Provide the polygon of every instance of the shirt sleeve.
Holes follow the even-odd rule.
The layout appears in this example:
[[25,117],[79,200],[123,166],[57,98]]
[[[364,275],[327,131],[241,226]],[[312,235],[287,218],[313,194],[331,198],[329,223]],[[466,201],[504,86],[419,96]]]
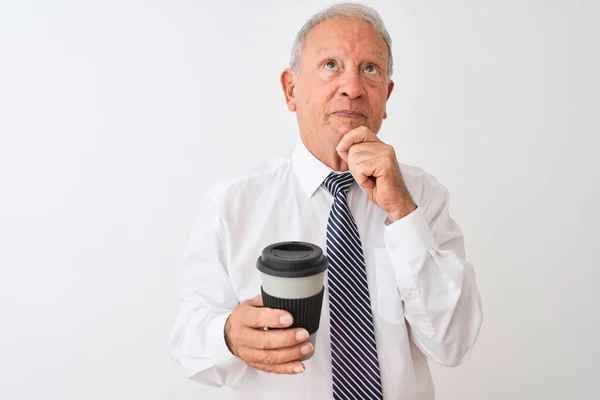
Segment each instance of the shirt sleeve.
[[449,209],[449,192],[441,185],[428,182],[422,187],[420,200],[416,202],[418,207],[412,213],[393,223],[386,220],[384,239],[394,270],[398,291],[404,303],[405,317],[411,328],[411,335],[414,342],[428,357],[445,366],[456,366],[466,359],[476,340],[482,323],[482,305],[473,268],[465,259],[464,240],[461,230],[450,216]]
[[244,362],[231,354],[224,341],[224,325],[232,310],[239,302],[231,284],[227,271],[225,230],[222,222],[219,218],[213,201],[208,197],[204,206],[196,218],[184,256],[182,264],[182,293],[180,309],[171,336],[172,358],[181,364],[187,376],[191,379],[212,386],[237,386],[245,373],[247,366]]

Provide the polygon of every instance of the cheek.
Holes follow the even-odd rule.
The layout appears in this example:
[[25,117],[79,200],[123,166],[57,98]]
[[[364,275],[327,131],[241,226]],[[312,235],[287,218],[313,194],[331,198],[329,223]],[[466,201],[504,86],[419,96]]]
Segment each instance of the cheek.
[[338,87],[338,85],[334,82],[322,82],[318,92],[316,94],[314,99],[322,111],[335,99]]
[[329,90],[324,85],[320,85],[312,91],[310,96],[307,96],[304,100],[304,104],[307,108],[311,114],[322,114],[326,108],[329,102],[330,97],[329,94]]
[[370,105],[372,109],[375,113],[383,115],[385,109],[387,98],[387,93],[379,88],[375,89],[370,97]]
[[335,95],[335,82],[318,76],[315,76],[310,79],[305,80],[303,83],[303,89],[297,98],[299,107],[301,106],[305,115],[310,116],[314,119],[325,114],[329,103]]

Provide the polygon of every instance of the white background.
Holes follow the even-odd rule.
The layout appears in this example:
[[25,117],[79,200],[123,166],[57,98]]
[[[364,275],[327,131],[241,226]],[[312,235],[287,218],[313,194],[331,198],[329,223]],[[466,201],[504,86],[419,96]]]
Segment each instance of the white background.
[[[226,399],[226,393],[186,380],[169,355],[168,338],[178,307],[178,267],[200,197],[209,185],[247,169],[267,156],[287,153],[297,137],[295,115],[287,111],[278,81],[296,32],[308,17],[330,3],[318,1],[45,1],[3,0],[0,9],[0,399],[13,400]],[[393,38],[396,86],[380,136],[396,147],[400,161],[421,166],[438,177],[451,190],[453,215],[465,232],[468,256],[476,269],[486,320],[478,342],[467,363],[453,370],[432,365],[439,400],[595,399],[599,390],[600,278],[598,259],[600,185],[597,136],[600,132],[600,3],[596,1],[478,1],[367,1],[381,13]]]

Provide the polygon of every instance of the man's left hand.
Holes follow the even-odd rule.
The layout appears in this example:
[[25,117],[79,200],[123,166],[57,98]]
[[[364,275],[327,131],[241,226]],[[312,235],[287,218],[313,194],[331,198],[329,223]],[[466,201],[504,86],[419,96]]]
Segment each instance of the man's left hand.
[[383,142],[370,130],[366,126],[361,126],[350,131],[342,138],[336,149],[341,158],[348,164],[350,171],[357,182],[364,190],[371,201],[386,212],[391,222],[395,221],[409,214],[417,208],[412,199],[404,183],[393,147]]

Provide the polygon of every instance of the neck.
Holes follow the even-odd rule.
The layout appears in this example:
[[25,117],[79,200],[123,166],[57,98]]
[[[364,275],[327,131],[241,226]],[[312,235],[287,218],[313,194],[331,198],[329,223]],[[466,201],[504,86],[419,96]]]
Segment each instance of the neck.
[[330,157],[329,160],[325,160],[321,158],[319,158],[320,160],[328,166],[334,171],[341,172],[347,171],[349,168],[347,163],[335,152],[335,154]]
[[341,172],[346,171],[349,169],[348,165],[339,155],[333,146],[330,148],[325,149],[321,146],[314,145],[311,141],[307,140],[301,136],[301,140],[310,153],[323,163],[334,171]]

